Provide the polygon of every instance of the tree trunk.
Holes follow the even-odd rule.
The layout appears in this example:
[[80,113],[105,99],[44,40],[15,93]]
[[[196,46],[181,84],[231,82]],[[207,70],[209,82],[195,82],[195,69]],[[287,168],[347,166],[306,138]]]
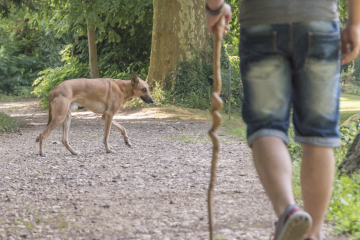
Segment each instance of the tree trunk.
[[175,67],[178,60],[190,59],[194,56],[193,49],[200,50],[207,48],[211,49],[209,42],[210,36],[206,27],[206,19],[205,4],[206,0],[154,0],[153,5],[154,12],[153,15],[153,24],[152,41],[149,72],[147,79],[148,83],[152,85],[157,81],[162,87],[171,88],[171,72]]
[[359,174],[360,166],[360,133],[358,133],[355,138],[354,141],[348,151],[345,158],[341,164],[340,163],[339,169],[343,171],[347,174],[351,174],[355,172],[358,172]]
[[89,63],[91,74],[91,78],[99,78],[100,76],[98,66],[97,56],[96,39],[95,30],[94,28],[92,29],[87,28],[88,39],[89,55]]
[[[342,162],[339,166],[339,169],[347,174],[351,174],[355,172],[359,173],[360,171],[360,132],[358,132],[345,157]],[[351,117],[341,125],[346,125],[352,123],[352,122],[359,123],[360,119],[360,114],[356,114]]]

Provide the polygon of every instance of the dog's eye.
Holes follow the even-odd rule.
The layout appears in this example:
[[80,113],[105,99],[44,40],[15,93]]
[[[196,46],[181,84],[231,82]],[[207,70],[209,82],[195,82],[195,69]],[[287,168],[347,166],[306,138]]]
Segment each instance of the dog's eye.
[[145,88],[143,88],[142,91],[145,92],[148,90]]

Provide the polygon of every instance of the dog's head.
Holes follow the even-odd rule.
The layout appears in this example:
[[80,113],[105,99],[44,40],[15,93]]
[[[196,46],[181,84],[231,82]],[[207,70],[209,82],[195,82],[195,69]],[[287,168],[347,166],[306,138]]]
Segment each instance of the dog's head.
[[143,80],[137,76],[134,72],[131,72],[131,82],[133,89],[133,91],[135,96],[140,98],[146,103],[154,103],[154,99],[152,97],[150,93],[148,84]]

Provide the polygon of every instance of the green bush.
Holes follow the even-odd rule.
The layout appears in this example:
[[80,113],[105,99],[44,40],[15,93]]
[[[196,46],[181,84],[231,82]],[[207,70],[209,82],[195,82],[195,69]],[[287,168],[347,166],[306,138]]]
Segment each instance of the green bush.
[[342,176],[335,179],[332,196],[329,206],[327,217],[329,220],[334,222],[336,226],[336,232],[339,234],[350,234],[352,239],[360,239],[360,207],[359,203],[360,199],[360,175],[353,175],[352,177],[346,176]]
[[189,61],[185,60],[178,63],[176,67],[173,71],[174,81],[172,90],[175,101],[178,103],[184,104],[190,107],[205,109],[209,108],[210,104],[210,100],[209,96],[210,92],[210,83],[211,79],[209,79],[212,74],[212,64],[205,60],[206,58],[206,53],[196,53],[195,57]]
[[33,85],[35,86],[34,90],[34,94],[40,97],[42,103],[46,108],[48,105],[48,98],[51,92],[57,85],[66,80],[77,78],[83,78],[89,77],[89,66],[80,62],[76,57],[71,57],[70,54],[73,45],[68,45],[61,53],[62,57],[62,61],[65,63],[64,66],[55,68],[53,69],[49,68],[44,70],[39,73],[39,77],[34,81]]
[[[350,176],[342,176],[340,172],[337,172],[334,184],[332,196],[329,206],[327,218],[335,223],[336,227],[336,232],[339,234],[350,234],[351,239],[360,239],[360,207],[359,203],[360,199],[360,174],[354,174]],[[343,160],[356,135],[360,130],[360,119],[355,121],[348,121],[343,125],[340,128],[341,147],[334,150],[338,165]]]
[[23,123],[16,118],[12,117],[11,117],[4,113],[5,112],[0,112],[0,134],[4,133],[15,132],[19,131],[19,129],[22,124]]
[[229,57],[229,58],[231,66],[231,106],[240,109],[242,105],[243,93],[243,87],[241,79],[240,68],[240,58],[236,56]]
[[352,122],[344,126],[341,126],[340,129],[340,133],[341,145],[344,150],[347,151],[350,147],[357,134],[360,130],[360,121],[356,121],[358,122]]
[[28,95],[30,93],[24,87],[30,87],[36,78],[39,72],[47,67],[55,65],[60,63],[60,58],[58,55],[57,49],[61,49],[62,45],[60,41],[54,37],[50,30],[46,31],[46,24],[42,24],[39,28],[33,28],[28,19],[22,17],[27,14],[23,11],[20,12],[8,19],[0,19],[0,93]]
[[[213,59],[212,52],[208,51],[198,51],[193,48],[194,57],[190,60],[185,59],[185,60],[178,62],[171,75],[172,79],[171,100],[173,100],[177,103],[190,107],[202,109],[209,109],[211,103],[210,94],[212,91],[213,78],[212,59]],[[229,57],[223,44],[222,43],[221,56],[221,62],[222,72],[227,72],[230,65]],[[223,80],[222,91],[226,93],[226,81]],[[209,39],[209,43],[213,44],[213,41]]]

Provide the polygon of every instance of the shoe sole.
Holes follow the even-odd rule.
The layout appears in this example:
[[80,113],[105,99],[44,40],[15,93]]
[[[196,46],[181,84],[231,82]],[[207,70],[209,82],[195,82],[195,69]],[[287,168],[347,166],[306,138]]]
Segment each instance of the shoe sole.
[[303,240],[305,235],[308,231],[312,225],[312,221],[311,216],[307,213],[302,211],[300,212],[296,212],[292,214],[286,222],[286,223],[283,227],[284,231],[280,233],[279,237],[275,240]]

